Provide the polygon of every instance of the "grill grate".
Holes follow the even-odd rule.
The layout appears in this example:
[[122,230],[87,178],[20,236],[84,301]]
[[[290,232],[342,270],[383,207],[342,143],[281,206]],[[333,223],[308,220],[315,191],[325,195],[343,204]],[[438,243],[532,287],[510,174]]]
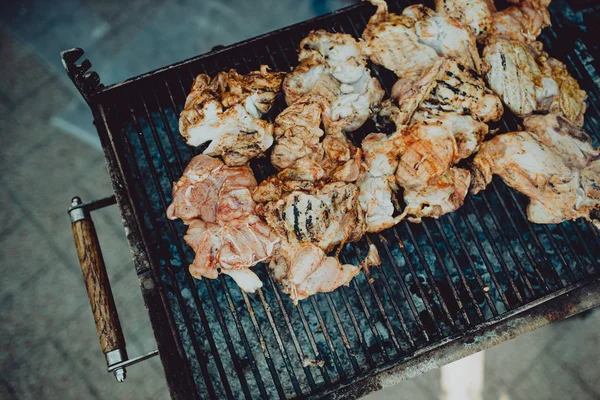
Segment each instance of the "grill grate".
[[[426,219],[420,224],[403,223],[378,234],[369,235],[357,243],[345,245],[340,261],[356,264],[366,253],[370,242],[377,246],[383,263],[333,293],[319,294],[294,306],[268,274],[264,265],[254,268],[265,286],[254,295],[243,294],[230,278],[194,280],[186,270],[195,255],[182,241],[186,228],[180,221],[167,221],[164,213],[171,199],[171,186],[199,149],[188,147],[178,133],[178,117],[194,77],[201,72],[213,75],[222,69],[235,68],[243,74],[264,64],[285,72],[296,64],[296,45],[310,30],[322,28],[359,36],[374,8],[363,4],[299,25],[111,87],[94,96],[95,105],[102,108],[111,141],[123,172],[127,191],[141,220],[149,255],[162,284],[176,328],[174,332],[186,362],[184,367],[199,397],[244,398],[319,397],[475,331],[530,307],[534,302],[554,297],[599,279],[600,238],[590,223],[582,220],[555,225],[533,225],[527,221],[524,209],[527,199],[495,178],[485,193],[469,197],[462,208],[437,220]],[[559,55],[590,96],[585,129],[594,135],[594,145],[598,145],[600,128],[599,91],[584,61],[585,44],[578,38],[574,47],[558,49],[559,28],[549,28],[542,38],[550,54]],[[259,181],[274,171],[265,159],[251,162]],[[387,90],[394,84],[393,74],[375,66],[373,70]],[[352,136],[357,143],[375,128],[368,123]],[[502,132],[516,129],[517,119],[506,117],[501,121]],[[286,106],[281,97],[267,117],[272,120]],[[399,12],[406,4],[398,0],[390,9]]]

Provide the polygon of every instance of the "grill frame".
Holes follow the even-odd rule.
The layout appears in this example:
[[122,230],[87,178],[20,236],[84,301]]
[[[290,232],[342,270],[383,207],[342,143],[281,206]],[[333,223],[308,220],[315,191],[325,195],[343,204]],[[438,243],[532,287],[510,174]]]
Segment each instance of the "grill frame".
[[[121,133],[111,129],[111,109],[115,95],[123,91],[135,91],[138,84],[149,82],[157,82],[170,71],[186,69],[190,65],[236,49],[246,49],[258,41],[272,38],[294,29],[313,26],[317,22],[332,21],[334,25],[354,10],[370,7],[363,3],[252,39],[106,87],[101,86],[98,76],[85,75],[91,64],[82,70],[74,70],[71,64],[67,67],[71,78],[89,103],[101,141],[118,203],[122,214],[137,273],[141,279],[142,291],[154,332],[170,390],[174,398],[190,398],[199,397],[186,360],[186,351],[179,337],[179,332],[168,297],[170,293],[161,280],[161,267],[144,226],[145,211],[140,204],[134,201],[136,186],[127,165],[124,148],[116,136]],[[502,314],[497,312],[495,317],[451,337],[446,337],[418,350],[401,362],[394,360],[379,364],[371,360],[375,367],[340,384],[329,384],[307,396],[358,397],[396,380],[407,378],[481,350],[550,322],[562,319],[600,304],[600,290],[599,277],[596,271],[589,278],[564,287]],[[271,317],[268,325],[263,327],[253,318],[253,326],[258,337],[262,336],[261,329],[277,326]],[[440,298],[444,315],[450,315],[439,289],[433,284],[435,293],[428,295]],[[364,304],[363,292],[353,284],[350,289],[361,299],[364,312],[370,311]],[[434,242],[429,225],[439,226],[441,222],[431,221],[424,229],[427,240]],[[308,299],[305,304],[314,308],[318,320],[322,320],[315,299]],[[375,305],[385,315],[385,309],[378,295],[372,295],[377,300]],[[417,245],[417,259],[429,266]],[[418,291],[427,298],[426,288],[417,281]],[[282,308],[282,300],[275,289],[276,306]],[[474,235],[475,229],[467,217],[465,225]],[[392,292],[388,279],[384,276],[384,290]],[[393,335],[392,342],[397,347],[401,347],[401,340]],[[515,296],[520,301],[515,283],[509,278],[509,284],[514,287]],[[444,260],[433,268],[449,268]],[[494,304],[485,291],[486,300],[493,311]],[[475,204],[469,203],[464,207],[472,207],[475,213],[480,212]],[[592,85],[594,100],[598,98],[598,88]],[[460,229],[449,219],[452,233]],[[460,306],[465,321],[470,321],[465,309]],[[513,192],[509,191],[511,198],[506,202],[516,202]],[[527,251],[527,258],[536,259],[532,251]],[[244,296],[246,307],[252,308],[251,302]],[[398,305],[392,301],[392,306],[400,316]],[[492,208],[484,194],[483,198],[487,208]],[[408,267],[415,276],[414,267],[408,260]],[[432,281],[430,268],[426,267],[427,277]],[[262,305],[268,302],[260,291]],[[459,261],[452,259],[459,271],[464,272],[458,265]],[[494,182],[493,190],[498,194],[499,186]],[[411,229],[408,236],[414,241],[415,235]],[[378,330],[369,324],[376,338]],[[295,346],[300,346],[297,338],[292,337]],[[410,335],[405,339],[411,344],[414,339]],[[423,328],[424,336],[429,340],[427,329]],[[333,348],[330,340],[325,333],[327,344]],[[370,284],[367,290],[377,292]],[[326,297],[328,303],[331,308],[331,297]],[[426,306],[432,318],[435,314]],[[519,229],[511,219],[514,230]],[[488,254],[484,249],[478,249],[483,254]],[[510,299],[501,299],[509,305]],[[444,235],[441,240],[447,241],[448,237]],[[487,230],[483,235],[492,236]],[[473,260],[468,260],[474,269]],[[269,365],[271,372],[276,367]],[[473,309],[481,311],[478,305]],[[287,368],[289,362],[283,361]],[[465,244],[459,243],[464,250]],[[575,250],[572,255],[577,258]]]

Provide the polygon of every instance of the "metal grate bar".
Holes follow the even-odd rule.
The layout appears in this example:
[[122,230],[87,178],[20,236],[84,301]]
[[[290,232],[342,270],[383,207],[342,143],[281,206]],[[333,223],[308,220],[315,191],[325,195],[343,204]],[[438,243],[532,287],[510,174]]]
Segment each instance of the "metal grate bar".
[[[322,333],[329,348],[330,355],[332,356],[335,366],[339,376],[342,380],[346,378],[346,373],[340,362],[337,352],[330,336],[322,315],[313,295],[308,299],[311,303],[312,307],[314,310]],[[301,307],[300,303],[297,307]]]
[[[230,310],[237,329],[242,341],[243,346],[249,361],[255,380],[263,398],[267,398],[267,395],[264,382],[259,372],[255,362],[248,342],[241,323],[240,318],[235,308],[235,306],[228,287],[224,279],[222,279],[222,283],[226,290],[224,292],[227,299]],[[179,111],[177,107],[170,87],[167,81],[164,82],[169,95],[172,105],[174,111]],[[245,394],[247,389],[246,384],[245,377],[242,381],[242,387]],[[168,123],[166,123],[167,131],[168,135],[173,136],[173,134]],[[190,148],[186,147],[190,159],[193,155],[193,154]],[[163,117],[163,121],[166,120],[163,109],[160,106],[160,111]],[[174,145],[175,152],[178,156],[179,160],[179,149]],[[234,363],[239,363],[238,357],[234,357]],[[183,85],[178,76],[179,82],[183,91]]]
[[[324,360],[319,350],[314,336],[311,330],[301,305],[294,307],[298,310],[301,321],[305,330],[315,357],[315,359],[320,360]],[[329,374],[325,368],[321,367],[321,372],[323,376],[326,385],[331,385],[331,380]]]
[[[526,226],[536,247],[540,250],[542,259],[541,262],[537,260],[533,265],[533,268],[538,278],[542,284],[545,293],[549,292],[550,288],[545,278],[540,271],[540,267],[545,266],[547,267],[549,263],[546,256],[546,252],[531,224],[528,220],[520,204],[511,189],[507,189],[508,192],[513,204],[518,211]],[[497,189],[495,182],[492,181],[491,185],[492,184],[495,189]]]
[[429,335],[422,322],[419,317],[419,313],[408,289],[405,284],[403,279],[399,272],[400,267],[393,256],[390,251],[389,245],[389,241],[380,233],[378,233],[377,236],[380,242],[384,244],[384,248],[386,256],[390,262],[393,268],[392,269],[396,278],[396,280],[399,284],[410,309],[414,320],[423,336],[426,342],[429,342]]
[[[241,385],[244,392],[250,395],[246,380],[242,371],[239,359],[233,346],[232,340],[222,314],[221,309],[218,305],[219,304],[215,294],[213,286],[210,281],[206,280],[206,284],[213,304],[213,309],[215,310],[217,319],[223,333],[225,341]],[[141,101],[150,126],[153,137],[159,152],[163,160],[168,160],[164,148],[160,139],[155,125],[150,113],[146,102],[142,94]],[[167,174],[171,182],[177,181],[176,177],[172,175],[172,170],[169,168],[165,168]],[[194,281],[196,290],[197,292],[197,285],[195,279]],[[173,150],[178,153],[176,146]],[[184,171],[181,169],[180,174]],[[193,278],[189,277],[188,281]]]
[[[371,293],[375,301],[385,325],[389,333],[389,337],[390,337],[397,351],[402,351],[400,344],[397,339],[393,328],[385,311],[380,298],[375,289],[368,279],[370,277],[365,274],[367,278],[366,286],[368,286]],[[358,244],[352,247],[353,251],[357,258],[357,264],[363,257],[360,251]],[[356,286],[361,286],[357,284]]]
[[[327,292],[324,296],[326,300],[331,311],[343,341],[346,352],[349,358],[353,368],[356,373],[360,373],[362,370],[359,366],[357,362],[356,355],[351,345],[342,323],[337,309],[331,299],[331,295]],[[374,364],[372,359],[367,349],[363,346],[364,351],[368,362],[370,366]],[[362,340],[360,344],[364,344]]]
[[[195,330],[188,314],[185,310],[187,306],[182,297],[180,288],[176,278],[170,268],[167,268],[171,282],[176,287],[175,293],[187,331],[189,335],[191,343],[199,363],[200,367],[209,396],[216,396],[215,389],[212,380],[208,371],[208,365],[209,361],[200,348],[198,343],[194,334]],[[130,159],[134,159],[132,146],[125,133],[122,137],[125,144],[125,150],[129,155]],[[141,179],[141,173],[136,163],[132,163],[133,172],[133,176],[135,180]],[[147,196],[141,196],[142,201],[147,202]],[[207,329],[206,324],[202,328]],[[151,210],[151,206],[147,209]]]
[[[384,278],[380,280],[383,282],[386,291],[388,295],[389,300],[400,322],[400,323],[404,337],[408,340],[411,348],[415,345],[414,339],[411,334],[406,323],[406,321],[396,302],[393,290],[391,288],[387,275],[386,275],[383,267],[379,267],[378,270],[379,274]],[[369,236],[367,234],[366,239],[368,245],[374,244]],[[365,275],[369,278],[371,274],[367,274],[365,270]]]
[[[485,250],[482,245],[482,243],[478,240],[477,235],[471,222],[467,216],[463,216],[459,211],[459,215],[461,219],[466,226],[481,256],[485,266],[503,303],[507,311],[510,309],[510,305],[502,288],[498,281],[495,273],[490,263],[489,259]],[[493,251],[498,259],[497,251],[495,250],[495,246],[492,246]]]
[[[534,229],[533,224],[528,221],[522,206],[516,199],[512,190],[508,189],[509,194],[519,213],[524,220],[536,245],[542,252],[543,264],[538,265],[546,268],[552,272],[555,278],[555,281],[560,288],[564,287],[561,280],[558,272],[548,260],[547,256],[547,251],[542,244],[537,234]],[[561,252],[558,251],[553,239],[552,235],[549,235],[546,226],[544,226],[549,240],[556,253],[559,254],[565,266],[567,264]],[[503,119],[503,124],[508,133],[511,131],[507,121]],[[546,290],[549,291],[549,288],[545,280],[543,280]],[[517,125],[517,122],[513,116],[512,121],[513,125]]]
[[268,396],[266,390],[264,381],[258,369],[256,360],[253,355],[248,339],[244,331],[240,318],[238,314],[228,285],[224,276],[221,273],[219,277],[220,278],[231,314],[233,315],[233,319],[240,336],[249,364],[251,368],[262,398],[267,398]]
[[[374,362],[371,352],[368,345],[366,334],[360,327],[358,320],[354,311],[347,298],[346,288],[342,288],[341,297],[347,312],[350,318],[355,331],[361,346],[364,349],[365,355],[367,358],[368,362]],[[375,338],[377,338],[376,333],[372,332]],[[382,359],[386,358],[383,354]]]
[[[586,273],[584,263],[582,262],[581,255],[577,252],[575,250],[570,240],[565,240],[565,241],[574,260],[580,271],[585,275]],[[576,271],[575,272],[569,263],[567,267],[570,274],[571,281],[574,282],[577,280]],[[568,237],[565,228],[562,223],[557,225],[563,237]]]
[[[521,244],[536,276],[540,282],[544,282],[543,278],[540,273],[540,272],[536,267],[537,262],[531,252],[527,244],[522,236],[522,230],[519,229],[503,198],[499,192],[497,186],[493,180],[490,185],[494,191],[498,200],[506,214],[511,225],[515,231],[517,238]],[[517,203],[513,197],[513,205],[519,207]],[[524,273],[524,277],[528,276]]]
[[451,290],[454,299],[456,300],[458,309],[459,309],[468,327],[471,323],[468,316],[450,276],[448,269],[444,262],[442,257],[438,249],[428,228],[426,223],[422,223],[422,226],[429,242],[431,248],[432,248],[436,258],[436,261],[440,269],[443,273],[446,280]]
[[[164,111],[163,107],[160,105],[160,101],[155,88],[152,84],[152,93],[155,101],[158,106],[158,108],[162,123],[166,130],[169,143],[174,151],[174,154],[176,158],[178,168],[177,171],[182,173],[185,168],[185,165],[181,157],[180,152],[178,148],[175,140],[175,136],[173,133]],[[165,81],[165,84],[170,96],[173,103],[173,110],[176,111],[177,109],[173,100],[167,81]],[[148,111],[145,112],[148,113]]]
[[587,244],[585,239],[583,237],[576,224],[572,224],[575,226],[574,232],[575,231],[581,243],[586,250],[591,259],[593,264],[595,265],[597,270],[600,269],[599,263],[598,260],[598,256],[593,254],[590,250]]
[[462,237],[459,233],[454,221],[450,215],[447,215],[446,218],[452,231],[458,242],[461,249],[468,261],[468,264],[473,274],[480,289],[484,296],[493,316],[499,315],[498,311],[496,307],[487,290],[485,290],[485,285],[478,271]]
[[444,230],[439,221],[439,219],[435,219],[434,222],[437,228],[441,234],[442,240],[445,246],[448,250],[450,256],[457,272],[460,278],[461,282],[467,293],[479,320],[483,320],[483,314],[481,309],[477,302],[462,270],[461,266],[456,257],[445,231]]
[[430,282],[430,284],[438,300],[451,327],[455,328],[456,326],[455,322],[450,313],[446,303],[442,296],[438,286],[431,272],[431,268],[423,253],[421,248],[418,243],[414,235],[411,227],[409,223],[404,223],[405,227],[410,239],[414,245],[415,251],[423,267]]
[[[350,281],[349,286],[353,289],[356,296],[358,300],[364,315],[365,319],[369,326],[371,331],[374,336],[378,346],[384,354],[386,359],[389,359],[389,355],[384,345],[383,341],[379,332],[377,328],[373,323],[373,319],[365,302],[365,300],[354,279]],[[343,260],[343,264],[348,263],[344,256],[340,255],[340,259]],[[342,291],[347,292],[347,288],[344,287]]]
[[[496,240],[491,233],[483,217],[474,203],[473,199],[469,199],[468,202],[474,212],[481,227],[491,246],[493,254],[499,262],[500,266],[512,289],[511,293],[514,293],[519,303],[523,301],[522,297],[515,282],[512,278],[504,259],[496,244]],[[507,305],[507,309],[511,308],[508,300],[504,294],[503,299],[506,299]],[[504,293],[503,287],[498,286],[498,290]],[[489,269],[493,271],[493,267],[491,265]],[[494,282],[497,283],[497,276]],[[493,276],[496,276],[495,271]]]
[[[493,212],[491,205],[485,192],[481,192],[480,195],[487,208],[497,230],[502,233],[501,236],[504,245],[508,250],[524,282],[532,296],[535,294],[533,287],[522,264],[520,258],[515,253],[513,247],[508,240],[509,234],[502,227],[495,212]],[[520,243],[533,266],[533,259],[527,247],[523,242],[521,236],[517,235]],[[518,232],[517,228],[514,223],[511,216],[508,217],[515,232]],[[516,294],[520,302],[523,302],[520,292],[517,291]]]
[[262,289],[258,289],[258,295],[260,299],[267,316],[270,325],[274,335],[285,364],[286,368],[288,371],[293,387],[295,391],[298,396],[302,396],[302,391],[299,384],[298,379],[292,366],[288,356],[287,352],[279,334],[279,331],[275,323],[272,315],[270,311],[270,307],[265,299],[264,294]]
[[275,386],[277,392],[282,399],[286,397],[277,371],[272,360],[268,345],[265,340],[253,309],[248,296],[245,292],[240,289],[241,294],[249,313],[251,321],[258,339],[271,375],[272,375]]
[[[397,226],[392,227],[395,237],[399,248],[405,260],[414,281],[420,294],[422,300],[431,322],[435,330],[435,334],[441,335],[442,331],[437,323],[433,322],[437,320],[431,307],[432,303],[428,300],[422,285],[417,274],[413,264],[405,249],[401,239],[397,230]],[[428,331],[424,326],[424,332]],[[403,278],[398,277],[402,282]],[[407,296],[411,296],[410,291]],[[422,318],[420,314],[419,313],[419,317]],[[423,322],[422,325],[426,325]]]
[[543,229],[546,236],[548,238],[554,254],[557,254],[565,267],[570,280],[564,279],[567,283],[563,283],[561,276],[553,265],[552,271],[553,270],[556,276],[556,282],[559,283],[560,288],[562,288],[566,285],[573,281],[573,275],[568,262],[565,258],[563,253],[558,248],[553,236],[550,231],[546,225],[542,225],[542,229]]
[[[129,108],[131,113],[133,122],[145,156],[148,162],[150,172],[162,205],[165,211],[168,205],[161,187],[157,172],[155,168],[141,127],[133,109],[130,104]],[[213,353],[215,363],[228,398],[233,398],[233,394],[225,371],[212,335],[207,333],[207,339]],[[188,272],[184,271],[185,278],[188,284],[191,288],[196,288],[196,290],[192,290],[192,296],[199,311],[202,322],[205,327],[205,332],[210,332],[210,325],[197,294],[197,288]],[[185,259],[183,248],[178,234],[173,226],[172,222],[169,221],[165,223],[169,228],[170,233],[176,238],[177,246],[182,260]],[[161,155],[165,161],[164,149]],[[209,291],[213,288],[207,283]]]
[[290,318],[286,310],[281,298],[280,292],[276,284],[270,274],[266,274],[273,290],[274,295],[281,310],[288,330],[292,339],[294,346],[299,358],[308,383],[311,390],[312,391],[316,390],[314,378],[310,369],[304,364],[305,356],[301,346],[293,328],[291,322]]

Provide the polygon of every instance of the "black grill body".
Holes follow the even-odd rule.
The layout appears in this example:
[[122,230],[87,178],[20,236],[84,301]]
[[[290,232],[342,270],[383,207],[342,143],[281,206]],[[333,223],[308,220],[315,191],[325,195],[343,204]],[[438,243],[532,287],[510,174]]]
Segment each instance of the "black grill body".
[[[243,74],[266,64],[275,70],[288,71],[297,63],[297,45],[313,29],[343,32],[359,37],[375,7],[362,3],[344,10],[203,55],[111,86],[102,86],[88,64],[74,65],[82,50],[65,55],[68,72],[92,108],[140,277],[154,282],[142,288],[172,394],[176,398],[235,398],[358,397],[400,378],[410,377],[600,303],[598,292],[600,237],[591,224],[582,220],[554,225],[533,225],[525,217],[526,198],[495,179],[484,193],[468,197],[463,208],[438,220],[426,219],[420,224],[404,223],[344,247],[340,260],[355,264],[366,254],[369,242],[377,245],[383,264],[357,276],[348,286],[326,294],[317,294],[295,306],[270,278],[264,265],[254,267],[265,286],[254,295],[245,295],[230,278],[194,280],[187,271],[194,254],[182,241],[186,228],[182,222],[166,220],[165,211],[171,200],[171,188],[191,158],[201,150],[187,146],[178,132],[178,117],[194,77],[200,73],[214,74],[233,67]],[[562,60],[589,96],[585,127],[598,147],[600,130],[600,92],[591,54],[579,31],[560,19],[560,10],[554,10],[554,27],[546,29],[542,39],[549,54]],[[251,162],[259,181],[274,171],[266,158]],[[395,81],[391,73],[375,66],[371,68],[388,91]],[[518,120],[507,115],[500,123],[500,132],[516,130]],[[356,144],[376,128],[370,122],[351,136]],[[281,97],[267,117],[272,120],[285,106]],[[399,13],[406,4],[401,1],[391,3],[391,10]]]

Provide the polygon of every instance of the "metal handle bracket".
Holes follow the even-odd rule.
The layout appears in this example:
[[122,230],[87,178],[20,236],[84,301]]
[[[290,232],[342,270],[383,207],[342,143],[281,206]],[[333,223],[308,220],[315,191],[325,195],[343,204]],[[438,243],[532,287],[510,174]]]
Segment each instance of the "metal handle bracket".
[[83,203],[79,197],[74,197],[68,212],[71,219],[73,234],[83,276],[95,321],[101,348],[106,358],[108,372],[112,372],[117,380],[122,383],[126,378],[126,367],[150,358],[158,354],[158,349],[143,355],[129,359],[126,350],[126,346],[106,269],[96,231],[89,212],[115,204],[116,200],[113,195],[90,203]]

